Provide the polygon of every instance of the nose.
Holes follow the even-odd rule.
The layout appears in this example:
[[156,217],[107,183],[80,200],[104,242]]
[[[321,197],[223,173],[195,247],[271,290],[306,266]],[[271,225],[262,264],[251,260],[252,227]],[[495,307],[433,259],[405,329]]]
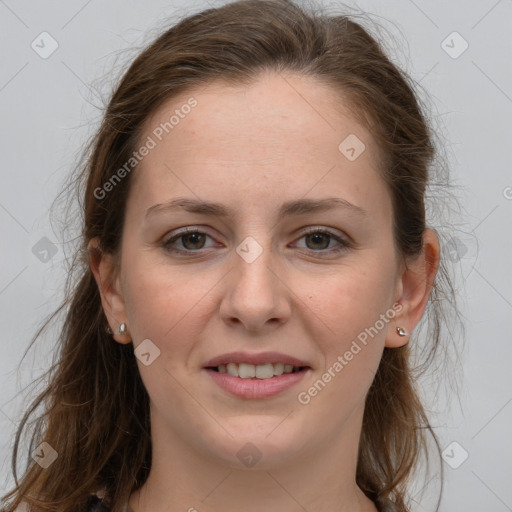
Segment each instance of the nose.
[[234,250],[233,259],[234,266],[226,277],[224,293],[220,308],[221,319],[231,327],[243,328],[247,331],[263,333],[272,331],[288,321],[291,313],[290,294],[292,293],[286,283],[286,279],[269,244],[262,245],[260,236],[259,242],[263,250],[255,260],[246,259]]

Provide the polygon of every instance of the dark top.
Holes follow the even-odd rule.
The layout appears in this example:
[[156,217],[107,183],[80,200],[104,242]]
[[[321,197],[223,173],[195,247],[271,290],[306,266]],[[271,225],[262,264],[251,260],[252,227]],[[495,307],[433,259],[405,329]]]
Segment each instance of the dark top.
[[109,512],[109,508],[104,500],[98,497],[98,496],[93,495],[88,498],[86,509],[86,512]]
[[[110,512],[110,508],[107,501],[101,498],[96,495],[91,495],[88,499],[86,507],[86,512]],[[129,505],[127,505],[124,510],[126,512],[134,512]]]

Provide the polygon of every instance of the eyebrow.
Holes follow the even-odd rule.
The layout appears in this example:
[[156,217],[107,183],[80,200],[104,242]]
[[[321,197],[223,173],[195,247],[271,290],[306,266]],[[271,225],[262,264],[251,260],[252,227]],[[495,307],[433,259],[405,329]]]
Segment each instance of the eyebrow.
[[[295,215],[299,215],[322,212],[336,208],[343,208],[361,216],[366,216],[367,212],[359,206],[353,204],[342,198],[334,197],[333,198],[317,199],[302,199],[290,201],[282,204],[277,215],[281,218]],[[220,203],[204,201],[190,198],[180,197],[165,203],[159,203],[152,206],[147,209],[145,215],[146,218],[158,212],[178,210],[181,209],[196,214],[223,217],[235,216],[235,210]]]

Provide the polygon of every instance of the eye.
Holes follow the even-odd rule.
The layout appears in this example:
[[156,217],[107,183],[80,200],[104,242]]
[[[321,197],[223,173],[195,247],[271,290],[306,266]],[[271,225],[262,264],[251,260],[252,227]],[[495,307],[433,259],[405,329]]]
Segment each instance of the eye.
[[[305,239],[306,243],[306,247],[305,248],[314,252],[335,253],[350,248],[350,243],[331,231],[319,228],[312,228],[307,230],[307,231],[300,239]],[[333,241],[337,242],[337,245],[333,247],[329,247]]]
[[[337,253],[350,248],[350,242],[342,238],[336,234],[324,228],[309,228],[298,240],[305,239],[306,242],[305,247],[298,247],[315,253],[330,254]],[[214,245],[206,246],[205,243],[208,238],[213,240],[208,234],[195,228],[185,228],[172,236],[163,242],[164,249],[170,252],[185,254],[197,253],[206,248],[215,246]],[[333,242],[338,244],[332,247]]]
[[[181,253],[194,252],[205,248],[205,242],[206,238],[211,238],[209,235],[195,228],[188,228],[180,232],[163,242],[164,248],[169,251]],[[174,247],[175,242],[180,242],[182,247]]]

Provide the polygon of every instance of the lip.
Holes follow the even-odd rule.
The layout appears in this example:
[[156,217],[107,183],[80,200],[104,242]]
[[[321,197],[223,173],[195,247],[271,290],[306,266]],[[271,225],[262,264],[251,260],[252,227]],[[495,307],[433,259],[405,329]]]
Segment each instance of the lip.
[[285,354],[277,352],[270,352],[252,353],[239,351],[221,355],[214,358],[206,362],[203,366],[203,368],[214,367],[225,364],[232,363],[244,363],[258,365],[273,363],[278,363],[289,364],[298,367],[311,366],[306,362]]
[[255,378],[243,379],[238,377],[234,377],[226,373],[220,373],[212,369],[204,368],[206,372],[219,387],[235,396],[246,399],[258,399],[271,397],[283,392],[300,382],[312,370],[309,367],[293,373],[284,374],[267,379],[259,379]]

